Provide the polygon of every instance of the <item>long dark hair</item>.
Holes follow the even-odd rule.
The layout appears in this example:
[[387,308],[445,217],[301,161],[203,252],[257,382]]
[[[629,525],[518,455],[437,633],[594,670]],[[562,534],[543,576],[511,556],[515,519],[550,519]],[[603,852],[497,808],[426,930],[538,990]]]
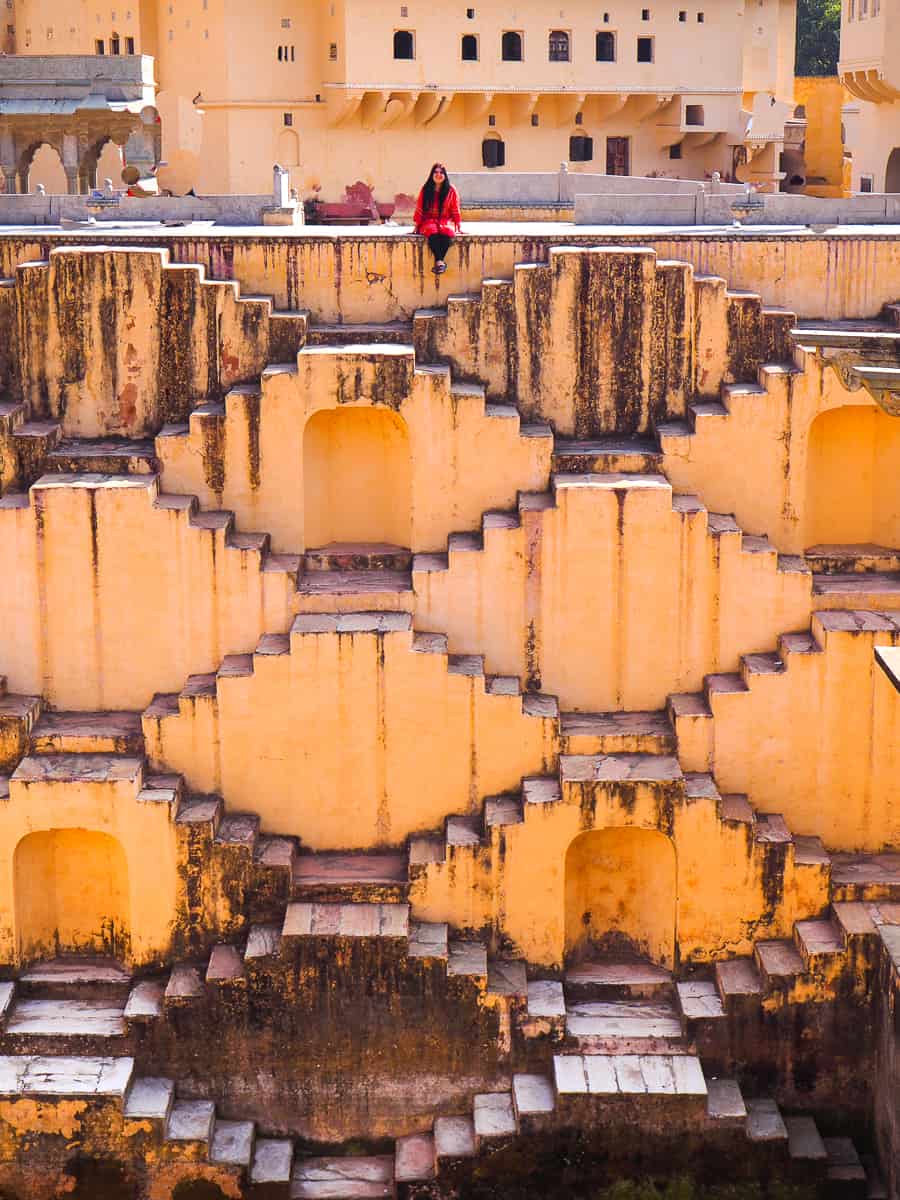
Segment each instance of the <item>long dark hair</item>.
[[444,171],[444,179],[438,194],[439,204],[438,212],[441,213],[450,190],[450,183],[448,175],[443,163],[435,162],[432,166],[422,190],[423,200],[423,211],[428,214],[433,207],[435,192],[435,185],[433,177],[434,171],[439,168]]

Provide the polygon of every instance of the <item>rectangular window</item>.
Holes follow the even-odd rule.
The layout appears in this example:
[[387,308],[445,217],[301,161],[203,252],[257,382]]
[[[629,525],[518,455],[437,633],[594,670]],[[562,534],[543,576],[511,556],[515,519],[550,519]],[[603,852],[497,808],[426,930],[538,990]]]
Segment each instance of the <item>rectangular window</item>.
[[682,147],[680,143],[669,147],[669,160],[680,160],[682,157]]
[[134,37],[128,36],[125,38],[126,54],[134,56],[135,52],[135,41]]
[[95,55],[105,55],[105,45],[103,39],[95,39]]
[[333,61],[337,60],[338,56],[338,48],[337,43],[329,43],[329,59]]
[[705,122],[704,110],[704,106],[699,104],[687,104],[685,107],[685,124],[693,126],[703,126]]
[[644,21],[650,21],[650,10],[646,8],[642,9],[641,18]]
[[537,127],[539,124],[539,116],[536,112],[531,115],[531,123],[532,127]]
[[476,14],[474,8],[466,8],[466,15],[468,19],[474,19]]
[[281,18],[281,29],[291,29],[291,18]]
[[678,13],[678,21],[681,23],[685,23],[687,19],[687,14],[686,10],[680,10]]
[[629,174],[630,162],[630,149],[628,137],[608,137],[606,151],[606,175],[626,176]]
[[585,135],[575,135],[569,138],[569,160],[573,162],[587,162],[593,160],[593,139]]
[[874,180],[873,176],[869,175],[862,175],[860,178],[860,193],[872,193]]
[[463,35],[461,41],[461,57],[462,61],[471,62],[478,61],[479,57],[478,46],[478,39],[476,35]]
[[705,17],[703,11],[697,13],[697,23],[704,23]]
[[637,40],[637,62],[642,63],[651,63],[654,61],[653,54],[653,37],[639,37]]
[[598,31],[595,40],[595,57],[597,62],[616,62],[616,37],[615,33],[608,31]]
[[293,114],[289,112],[285,112],[283,115],[283,125],[286,127],[292,127],[293,123]]
[[603,23],[608,24],[610,20],[610,14],[607,12],[603,12]]

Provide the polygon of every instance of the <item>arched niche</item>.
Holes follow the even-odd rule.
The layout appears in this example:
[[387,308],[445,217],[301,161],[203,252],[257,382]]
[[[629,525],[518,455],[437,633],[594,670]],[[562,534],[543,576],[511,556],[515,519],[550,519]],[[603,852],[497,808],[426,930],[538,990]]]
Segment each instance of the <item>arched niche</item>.
[[76,828],[47,830],[28,834],[20,840],[14,853],[14,877],[16,925],[20,961],[25,962],[67,953],[80,953],[106,955],[124,961],[128,958],[131,927],[127,859],[118,840],[102,832]]
[[403,547],[411,545],[412,501],[412,466],[408,428],[402,417],[387,408],[365,406],[323,410],[314,414],[305,426],[303,451],[305,547],[320,547],[334,543],[385,543]]
[[676,858],[673,842],[659,831],[630,827],[614,827],[582,833],[569,845],[565,863],[566,956],[570,964],[601,956],[627,957],[640,956],[671,969],[674,964],[676,928]]

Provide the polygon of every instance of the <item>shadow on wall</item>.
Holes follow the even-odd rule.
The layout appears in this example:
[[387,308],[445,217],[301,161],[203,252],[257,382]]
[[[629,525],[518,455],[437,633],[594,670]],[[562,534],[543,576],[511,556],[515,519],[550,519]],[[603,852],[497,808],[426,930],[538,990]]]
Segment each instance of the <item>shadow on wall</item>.
[[123,1165],[113,1160],[78,1155],[66,1165],[63,1175],[71,1180],[71,1189],[64,1193],[68,1200],[137,1200],[138,1191],[136,1182]]
[[670,969],[674,964],[676,925],[676,855],[672,840],[658,831],[627,827],[589,831],[578,836],[568,848],[565,865],[566,953],[569,964],[602,954],[641,955]]
[[333,543],[381,542],[409,548],[412,538],[412,462],[408,427],[403,418],[386,409],[363,407],[322,410],[312,416],[305,427],[303,447],[305,544],[309,549]]
[[892,546],[900,545],[900,497],[896,482],[900,474],[900,421],[875,407],[846,406],[823,412],[813,422],[809,430],[806,494],[806,522],[805,545],[874,543]]
[[200,1179],[183,1180],[177,1184],[172,1193],[172,1200],[227,1200],[225,1193],[215,1184],[208,1180]]
[[125,853],[118,841],[107,834],[80,829],[60,829],[31,833],[20,840],[13,856],[17,938],[21,963],[71,952],[103,954],[126,962],[129,956],[130,935],[128,869]]

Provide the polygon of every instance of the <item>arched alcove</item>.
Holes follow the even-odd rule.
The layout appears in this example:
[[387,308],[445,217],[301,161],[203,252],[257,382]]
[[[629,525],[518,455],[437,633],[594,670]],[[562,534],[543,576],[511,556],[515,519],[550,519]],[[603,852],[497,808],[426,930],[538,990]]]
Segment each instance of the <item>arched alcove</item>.
[[887,161],[885,183],[885,191],[893,193],[900,192],[900,146],[892,150]]
[[628,827],[616,827],[582,833],[568,846],[565,867],[566,955],[571,963],[602,955],[642,956],[670,968],[674,965],[676,917],[676,857],[672,841],[659,831]]
[[65,195],[68,191],[66,174],[58,150],[44,142],[35,151],[28,167],[28,192],[35,193],[38,185],[43,185],[48,195]]
[[106,179],[111,179],[114,187],[119,188],[123,186],[122,173],[124,162],[122,147],[111,140],[107,140],[102,146],[97,158],[96,173],[96,186],[102,188]]
[[844,406],[819,414],[810,427],[808,448],[805,511],[805,545],[874,543],[900,547],[900,496],[896,485],[900,474],[900,420],[873,406]]
[[299,166],[300,160],[299,138],[295,130],[288,128],[283,128],[279,134],[277,146],[276,160],[281,167],[289,168]]
[[124,851],[116,839],[104,833],[81,829],[55,829],[28,834],[17,844],[14,856],[14,892],[19,955],[22,962],[64,953],[95,953],[128,960],[130,929],[128,870]]
[[304,432],[304,530],[307,549],[335,543],[382,542],[404,547],[411,545],[412,495],[412,465],[407,423],[393,411],[379,407],[354,407],[320,411],[310,418]]

